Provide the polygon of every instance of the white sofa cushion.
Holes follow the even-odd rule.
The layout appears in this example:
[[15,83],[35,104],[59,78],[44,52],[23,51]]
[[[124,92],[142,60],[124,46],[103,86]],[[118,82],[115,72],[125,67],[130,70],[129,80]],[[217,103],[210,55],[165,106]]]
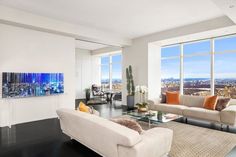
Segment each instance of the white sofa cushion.
[[131,147],[133,146],[142,140],[141,136],[135,131],[125,127],[106,119],[90,114],[82,112],[69,109],[60,109],[56,111],[59,116],[61,127],[64,133],[79,141],[90,148],[98,152],[99,152],[105,156],[112,157],[118,157],[117,149],[117,145],[121,145]]
[[210,110],[202,108],[196,107],[189,107],[183,110],[183,115],[187,117],[197,118],[200,119],[207,120],[215,122],[220,122],[220,112],[215,110]]
[[203,96],[195,96],[185,95],[181,95],[180,98],[180,104],[185,106],[192,107],[198,107],[203,108],[204,100],[205,102],[205,97]]
[[151,107],[154,107],[155,110],[164,112],[169,113],[171,113],[181,115],[183,114],[183,109],[189,108],[188,107],[181,105],[168,104],[164,104],[160,103],[161,104],[156,104]]

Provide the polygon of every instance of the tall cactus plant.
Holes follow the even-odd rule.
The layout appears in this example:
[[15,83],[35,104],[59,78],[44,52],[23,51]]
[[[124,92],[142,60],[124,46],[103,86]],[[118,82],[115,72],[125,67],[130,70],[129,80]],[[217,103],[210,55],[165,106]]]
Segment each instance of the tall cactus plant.
[[126,68],[126,73],[127,83],[127,87],[128,95],[133,95],[131,96],[135,95],[135,88],[133,78],[132,72],[132,68],[130,64],[128,68]]

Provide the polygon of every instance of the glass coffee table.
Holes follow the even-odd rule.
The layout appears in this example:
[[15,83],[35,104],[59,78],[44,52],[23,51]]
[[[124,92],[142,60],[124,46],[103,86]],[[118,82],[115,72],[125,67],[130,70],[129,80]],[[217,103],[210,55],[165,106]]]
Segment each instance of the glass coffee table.
[[178,119],[182,117],[183,116],[169,113],[165,113],[163,112],[150,110],[146,112],[140,112],[137,110],[133,110],[129,111],[123,112],[123,115],[126,115],[133,119],[138,120],[136,121],[141,121],[148,122],[149,127],[149,129],[152,123],[158,124],[159,123],[164,123]]

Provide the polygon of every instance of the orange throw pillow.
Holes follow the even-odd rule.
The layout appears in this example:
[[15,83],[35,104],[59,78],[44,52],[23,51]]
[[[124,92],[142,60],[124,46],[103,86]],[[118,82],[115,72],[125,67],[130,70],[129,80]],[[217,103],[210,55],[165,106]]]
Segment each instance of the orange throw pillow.
[[166,103],[169,104],[179,104],[180,102],[180,97],[179,99],[180,95],[179,92],[166,92]]
[[79,109],[79,111],[86,112],[86,113],[90,113],[89,107],[82,102],[80,102],[79,105],[80,106],[76,109]]
[[210,110],[215,110],[218,98],[217,96],[210,96],[206,97],[204,102],[203,107]]

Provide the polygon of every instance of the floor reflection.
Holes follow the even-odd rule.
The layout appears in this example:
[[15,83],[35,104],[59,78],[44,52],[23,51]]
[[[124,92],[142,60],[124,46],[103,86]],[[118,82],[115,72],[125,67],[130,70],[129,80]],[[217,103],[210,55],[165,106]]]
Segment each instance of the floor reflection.
[[7,127],[5,127],[0,130],[1,134],[1,145],[4,146],[8,146],[16,143],[16,126],[12,126],[11,128]]

